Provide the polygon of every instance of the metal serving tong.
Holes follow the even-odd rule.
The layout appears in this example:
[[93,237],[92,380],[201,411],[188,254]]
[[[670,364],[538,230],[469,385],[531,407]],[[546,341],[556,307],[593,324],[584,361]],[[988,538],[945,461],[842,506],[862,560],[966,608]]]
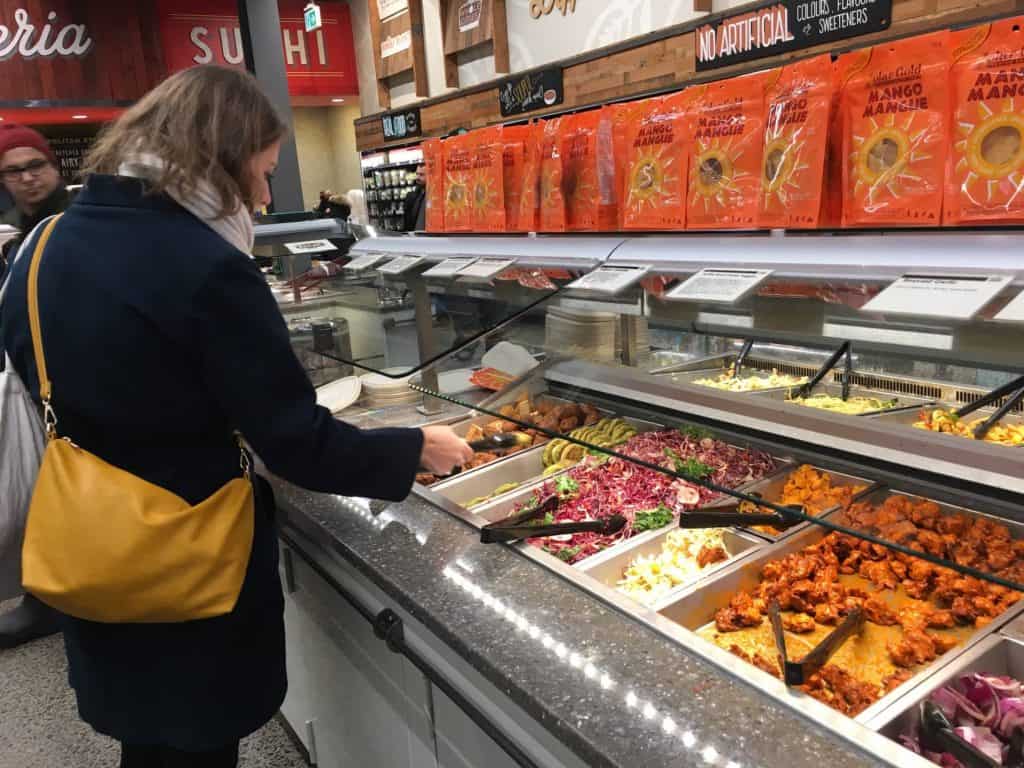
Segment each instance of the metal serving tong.
[[[516,447],[525,443],[519,433],[503,433],[494,436],[471,442],[467,445],[474,451],[482,451],[505,450]],[[454,476],[458,474],[462,471],[462,467],[455,467],[453,471],[446,475],[434,475],[439,479],[446,479]]]
[[778,601],[772,601],[769,605],[769,616],[773,631],[775,643],[783,671],[783,680],[788,685],[793,686],[805,684],[811,676],[827,663],[834,654],[851,636],[860,632],[865,621],[865,615],[863,609],[859,607],[853,609],[835,629],[799,661],[789,661],[780,607]]
[[742,367],[753,346],[753,340],[748,338],[745,342],[740,352],[736,358],[732,366],[733,374],[733,378],[739,378],[741,373]]
[[991,391],[977,400],[962,407],[955,412],[956,417],[963,417],[1002,398],[1007,397],[1006,401],[987,419],[974,429],[974,437],[979,440],[983,439],[990,429],[1017,405],[1024,397],[1024,376],[1021,376]]
[[842,390],[841,397],[845,402],[848,398],[852,373],[852,345],[851,341],[846,341],[834,352],[809,381],[799,387],[792,396],[792,400],[810,396],[813,390],[839,362],[840,358],[844,358],[844,370],[842,378]]
[[[739,501],[719,506],[701,508],[682,513],[679,517],[679,528],[696,529],[736,526],[770,525],[783,530],[803,522],[803,518],[797,515],[788,515],[778,512],[742,512],[743,507],[755,507],[750,501]],[[787,505],[796,512],[804,513],[804,508],[799,505]]]
[[[967,768],[996,768],[1001,765],[956,734],[952,725],[939,706],[928,699],[921,703],[920,743],[923,748],[931,752],[948,753],[952,755]],[[1008,766],[1020,766],[1022,730],[1015,729],[1010,751]]]
[[606,535],[611,535],[620,531],[626,524],[626,518],[620,515],[613,515],[602,519],[578,522],[558,523],[543,525],[531,524],[529,522],[550,513],[554,513],[560,501],[557,495],[551,495],[532,508],[504,520],[488,524],[481,529],[480,542],[485,543],[507,542],[522,539],[547,537],[570,534],[590,532]]

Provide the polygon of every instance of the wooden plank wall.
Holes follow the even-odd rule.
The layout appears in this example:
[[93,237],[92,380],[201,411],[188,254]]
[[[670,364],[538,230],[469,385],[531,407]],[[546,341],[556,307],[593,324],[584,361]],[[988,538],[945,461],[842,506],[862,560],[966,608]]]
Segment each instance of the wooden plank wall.
[[[680,87],[695,79],[694,33],[690,31],[653,42],[639,41],[635,47],[564,68],[565,103],[550,111],[558,111],[621,99],[655,90]],[[840,50],[1000,15],[1024,12],[1024,0],[893,0],[893,17],[890,29],[881,33],[761,60],[755,63],[722,68],[701,79],[720,79],[738,71],[782,64],[791,59],[831,50]],[[427,100],[419,103],[424,136],[440,136],[458,127],[475,128],[502,122],[496,86],[452,97]],[[378,114],[356,120],[357,147],[361,151],[386,147]],[[545,111],[537,111],[529,116],[543,116]]]
[[0,0],[0,20],[9,27],[12,35],[17,29],[14,12],[21,7],[29,11],[31,23],[37,28],[31,40],[36,42],[49,10],[57,13],[57,31],[67,24],[85,24],[93,41],[92,49],[80,57],[35,57],[28,60],[17,54],[0,63],[0,101],[18,102],[32,99],[117,102],[138,99],[155,85],[164,75],[157,11],[152,3],[101,3],[85,3],[74,0],[52,0],[44,4],[22,0]]

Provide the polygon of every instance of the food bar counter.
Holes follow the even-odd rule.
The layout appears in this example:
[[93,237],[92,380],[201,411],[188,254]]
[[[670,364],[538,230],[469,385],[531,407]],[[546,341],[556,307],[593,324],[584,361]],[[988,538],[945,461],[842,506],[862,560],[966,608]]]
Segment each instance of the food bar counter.
[[[964,766],[1013,764],[1024,741],[1024,682],[1001,678],[1018,674],[1024,607],[1024,490],[1020,330],[994,317],[1024,286],[1013,265],[1019,237],[991,238],[969,272],[991,274],[999,292],[981,297],[969,318],[870,311],[871,303],[902,272],[946,274],[958,244],[924,235],[850,235],[838,245],[822,237],[610,238],[383,238],[352,249],[384,262],[370,270],[381,285],[411,290],[416,308],[417,343],[400,368],[379,372],[419,423],[446,422],[475,444],[475,458],[450,478],[421,473],[414,494],[400,505],[318,496],[279,484],[292,687],[283,715],[321,765],[635,765],[790,766],[812,762],[926,768],[955,751]],[[701,269],[693,245],[714,245],[736,269],[757,279],[728,299],[685,296],[686,283]]]

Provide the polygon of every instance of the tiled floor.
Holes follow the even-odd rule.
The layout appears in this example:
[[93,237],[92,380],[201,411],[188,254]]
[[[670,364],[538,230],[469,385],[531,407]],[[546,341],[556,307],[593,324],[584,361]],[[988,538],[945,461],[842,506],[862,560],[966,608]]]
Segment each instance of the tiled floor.
[[[67,683],[66,662],[61,639],[57,636],[29,644],[13,650],[0,650],[0,768],[116,768],[119,752],[115,743],[95,733],[78,718],[73,695]],[[305,764],[278,722],[273,722],[242,743],[240,768],[302,768]],[[8,604],[0,604],[0,612],[7,608]]]

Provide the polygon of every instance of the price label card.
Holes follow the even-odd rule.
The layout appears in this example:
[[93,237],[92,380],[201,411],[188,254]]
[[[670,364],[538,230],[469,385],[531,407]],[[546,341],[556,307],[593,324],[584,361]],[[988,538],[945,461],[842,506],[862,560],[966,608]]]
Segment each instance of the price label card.
[[379,272],[386,275],[398,275],[409,271],[420,264],[425,260],[423,256],[401,256],[385,263],[378,267]]
[[614,295],[624,290],[637,282],[649,271],[649,267],[643,266],[602,266],[569,284],[570,289],[603,293]]
[[356,257],[342,267],[347,270],[358,271],[362,271],[370,269],[388,257],[381,254],[364,254]]
[[1010,283],[1012,278],[1008,276],[948,276],[907,274],[900,278],[862,307],[863,311],[900,315],[910,315],[962,320],[968,320],[972,318]]
[[753,270],[706,268],[684,281],[666,294],[664,298],[673,300],[701,302],[735,303],[750,293],[771,274],[772,270]]
[[1018,295],[997,314],[995,315],[994,320],[1002,322],[1019,323],[1024,323],[1024,291],[1021,291]]
[[326,239],[315,240],[289,243],[285,244],[286,248],[294,255],[326,252],[337,250],[337,248]]
[[492,279],[516,263],[515,259],[484,257],[458,271],[458,278],[468,278],[474,280],[487,281]]
[[423,273],[424,277],[445,278],[453,277],[460,271],[477,261],[477,257],[452,257],[444,260]]

